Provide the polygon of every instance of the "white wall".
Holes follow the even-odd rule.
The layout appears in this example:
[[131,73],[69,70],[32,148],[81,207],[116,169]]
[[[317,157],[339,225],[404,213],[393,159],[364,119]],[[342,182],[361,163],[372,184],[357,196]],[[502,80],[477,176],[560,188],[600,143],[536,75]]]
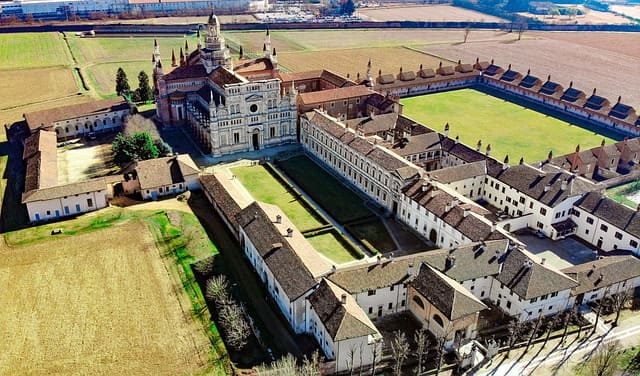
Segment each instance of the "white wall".
[[75,215],[103,208],[107,206],[106,196],[107,192],[106,188],[100,191],[84,193],[43,201],[28,202],[26,205],[30,221],[35,222],[49,220],[72,215]]
[[605,251],[610,251],[615,249],[632,250],[635,254],[640,255],[639,249],[640,239],[613,225],[609,222],[595,216],[576,206],[572,211],[571,219],[576,223],[577,227],[576,236],[597,247]]

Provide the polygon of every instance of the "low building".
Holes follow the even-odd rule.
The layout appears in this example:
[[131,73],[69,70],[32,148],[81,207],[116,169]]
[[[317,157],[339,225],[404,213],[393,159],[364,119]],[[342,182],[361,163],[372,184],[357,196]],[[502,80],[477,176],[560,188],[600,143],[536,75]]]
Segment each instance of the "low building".
[[32,112],[23,114],[31,134],[41,130],[53,131],[56,133],[58,140],[62,140],[81,137],[90,133],[102,133],[122,129],[126,120],[127,116],[131,114],[131,106],[124,98],[118,97],[118,98],[102,100],[66,106],[59,107],[51,109]]
[[157,199],[164,196],[174,195],[182,193],[188,190],[196,190],[201,188],[199,177],[199,170],[188,154],[182,154],[175,156],[165,157],[137,162],[126,170],[124,174],[123,191],[128,194],[140,193],[143,199]]

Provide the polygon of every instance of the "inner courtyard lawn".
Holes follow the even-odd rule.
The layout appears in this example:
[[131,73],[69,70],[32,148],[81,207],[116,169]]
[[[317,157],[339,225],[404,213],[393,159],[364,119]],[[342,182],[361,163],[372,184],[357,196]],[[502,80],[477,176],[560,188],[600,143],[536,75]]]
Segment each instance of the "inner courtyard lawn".
[[319,205],[341,224],[346,224],[353,221],[369,217],[371,219],[363,223],[348,227],[353,236],[362,241],[365,240],[380,252],[388,252],[394,250],[396,246],[381,220],[376,217],[365,204],[363,199],[306,156],[300,156],[278,161],[278,166]]
[[449,136],[453,138],[459,135],[462,143],[475,148],[478,140],[482,140],[482,152],[491,143],[491,154],[500,161],[508,154],[512,164],[517,163],[522,156],[528,162],[540,161],[546,158],[550,150],[557,156],[573,152],[578,143],[583,150],[600,144],[603,138],[608,143],[615,142],[611,138],[600,135],[583,128],[473,89],[458,90],[402,99],[404,115],[442,133],[447,122],[450,126]]
[[[255,200],[260,201],[278,206],[301,232],[321,227],[325,225],[320,219],[315,217],[297,198],[288,191],[286,187],[273,177],[265,167],[258,165],[254,166],[236,167],[231,170]],[[317,251],[337,263],[354,260],[355,258],[334,236],[322,236],[308,239]]]

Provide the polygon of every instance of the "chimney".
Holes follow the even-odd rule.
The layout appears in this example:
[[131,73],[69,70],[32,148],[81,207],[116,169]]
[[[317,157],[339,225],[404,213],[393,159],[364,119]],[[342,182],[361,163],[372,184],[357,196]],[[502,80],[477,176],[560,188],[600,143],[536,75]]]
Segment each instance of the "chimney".
[[591,276],[595,271],[597,268],[595,264],[593,264],[592,267],[587,274],[587,276]]
[[553,157],[553,153],[552,150],[550,150],[547,157],[547,161],[550,162]]
[[476,147],[476,151],[480,151],[482,146],[482,141],[480,140],[478,140]]
[[573,84],[573,81],[570,81],[569,88],[572,88]]
[[293,229],[289,228],[287,228],[286,232],[287,230],[287,232],[286,236],[291,238],[292,236],[293,238]]
[[445,213],[449,212],[452,208],[452,202],[447,202],[445,208]]
[[597,89],[595,87],[593,90],[593,94],[591,95],[594,95],[595,97]]
[[541,258],[541,262],[540,263],[541,265],[545,265],[546,259],[547,258]]
[[445,271],[446,271],[454,267],[455,265],[455,256],[451,255],[450,255],[448,256],[447,256],[445,264]]
[[546,184],[544,187],[544,192],[548,192],[551,188],[551,185],[550,184]]
[[448,137],[450,127],[448,121],[445,125],[444,132],[445,137]]
[[469,215],[470,209],[468,208],[464,208],[463,213],[463,217],[467,217]]
[[551,75],[548,75],[547,81],[549,81],[547,82],[551,81]]
[[509,168],[509,157],[510,156],[506,155],[503,163],[502,170],[505,170]]
[[563,191],[567,190],[567,180],[563,179],[561,182],[561,190]]
[[622,102],[621,101],[621,96],[619,96],[617,102],[618,103]]
[[486,156],[489,156],[491,151],[491,144],[488,144],[486,150]]
[[412,276],[413,275],[414,267],[413,263],[410,263],[408,266],[408,276]]
[[333,265],[332,266],[332,273],[335,273],[337,270],[337,268],[335,264]]
[[530,74],[530,69],[528,69],[527,72],[527,76],[531,75]]
[[422,186],[422,192],[426,192],[428,190],[429,184],[428,185],[427,181],[423,181]]
[[508,66],[508,71],[510,71],[512,66],[510,63]]
[[494,59],[491,59],[491,65],[494,65]]
[[382,257],[379,253],[376,258],[376,264],[379,264],[377,265],[381,264],[382,261]]
[[519,163],[519,165],[523,165],[524,163],[524,157],[521,157]]
[[341,296],[341,303],[342,305],[346,305],[347,301],[347,295],[343,293]]
[[459,136],[458,134],[455,138],[455,144],[458,144],[459,142]]
[[496,224],[493,221],[491,224],[491,233],[495,232],[497,228]]
[[605,139],[603,138],[601,142],[601,147],[604,147],[605,145]]
[[282,221],[282,216],[278,214],[277,216],[276,214],[276,223],[280,224]]

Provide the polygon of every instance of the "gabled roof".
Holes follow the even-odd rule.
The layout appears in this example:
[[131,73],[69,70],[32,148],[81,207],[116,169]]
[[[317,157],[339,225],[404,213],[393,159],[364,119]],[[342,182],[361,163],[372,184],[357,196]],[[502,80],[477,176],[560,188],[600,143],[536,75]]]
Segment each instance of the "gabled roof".
[[570,87],[566,89],[561,98],[562,100],[570,102],[574,102],[578,100],[580,97],[585,95],[585,93],[577,89]]
[[576,206],[620,229],[623,230],[636,237],[640,237],[640,213],[603,195],[598,192],[589,192],[582,198],[576,202]]
[[562,90],[562,87],[557,83],[550,81],[546,81],[542,86],[539,91],[541,93],[547,95],[553,95],[557,93],[558,91]]
[[310,304],[334,342],[372,335],[380,335],[377,329],[361,308],[350,294],[330,281],[322,279],[318,287],[308,298]]
[[305,93],[300,93],[299,98],[302,104],[307,105],[311,105],[323,103],[331,101],[335,101],[365,96],[372,94],[371,90],[365,86],[357,85],[358,86],[353,86]]
[[579,284],[574,280],[561,272],[540,263],[539,259],[527,251],[520,249],[513,249],[507,253],[504,260],[502,270],[497,279],[522,299],[527,300],[556,292],[558,292],[576,287]]
[[316,281],[295,252],[289,245],[264,211],[258,202],[254,202],[238,213],[236,217],[237,222],[247,235],[285,293],[290,301],[294,301],[316,285]]
[[170,72],[166,74],[162,77],[163,80],[168,81],[185,79],[196,78],[203,78],[207,76],[206,69],[203,64],[197,64],[195,65],[191,65],[179,66],[174,69]]
[[22,203],[27,203],[39,201],[44,201],[87,193],[102,191],[107,190],[107,183],[104,177],[101,177],[85,181],[49,187],[34,190],[22,193]]
[[619,101],[610,109],[609,116],[612,116],[623,120],[630,116],[633,111],[633,107],[624,104]]
[[140,185],[142,190],[151,189],[185,182],[185,176],[198,175],[199,171],[189,156],[185,154],[182,155],[166,157],[140,161],[136,163],[135,168]]
[[410,138],[402,138],[393,144],[391,150],[395,153],[403,157],[416,154],[423,152],[436,150],[440,150],[440,138],[438,132],[430,132],[408,137]]
[[583,194],[595,190],[595,185],[589,181],[580,177],[576,177],[557,167],[545,164],[545,171],[530,166],[526,164],[511,166],[505,169],[501,168],[489,172],[493,177],[539,202],[551,207],[554,207],[568,198]]
[[33,156],[39,152],[43,153],[47,153],[55,155],[57,152],[57,140],[56,133],[52,131],[47,131],[41,130],[34,133],[26,138],[23,153],[23,161]]
[[478,176],[483,176],[487,174],[486,160],[478,161],[436,170],[428,172],[428,175],[441,183],[446,184]]
[[[577,281],[580,284],[572,289],[571,294],[576,295],[594,290],[628,280],[633,278],[640,277],[640,261],[634,256],[629,255],[627,256],[606,256],[600,259],[571,267],[561,270],[566,274]],[[626,289],[633,288],[633,285],[628,285]]]
[[234,229],[238,229],[238,224],[235,216],[241,211],[241,209],[237,202],[233,199],[229,193],[222,185],[218,179],[212,174],[200,176],[201,185],[203,190],[207,192],[213,199],[217,205],[231,223]]
[[488,308],[460,284],[426,264],[422,264],[419,269],[419,273],[411,283],[413,288],[451,321],[455,320]]
[[523,78],[519,84],[519,86],[527,88],[531,88],[537,85],[541,82],[539,78],[529,74]]
[[82,117],[109,113],[112,112],[131,109],[129,104],[122,96],[117,98],[101,100],[72,105],[53,108],[51,109],[32,112],[24,114],[25,119],[29,127],[32,132],[42,127],[48,127],[52,126],[54,122]]
[[595,110],[599,110],[603,109],[603,107],[607,106],[608,100],[605,98],[594,94],[588,98],[584,105],[584,107],[589,108]]
[[389,130],[394,129],[398,118],[398,114],[394,112],[391,113],[378,115],[370,117],[352,119],[344,121],[347,127],[361,132],[365,135],[370,135]]
[[229,70],[222,66],[219,66],[214,69],[211,72],[208,76],[210,80],[217,84],[218,86],[223,87],[226,85],[248,82],[245,78]]
[[500,79],[500,80],[508,82],[512,82],[520,78],[521,74],[515,70],[509,69],[503,73]]

